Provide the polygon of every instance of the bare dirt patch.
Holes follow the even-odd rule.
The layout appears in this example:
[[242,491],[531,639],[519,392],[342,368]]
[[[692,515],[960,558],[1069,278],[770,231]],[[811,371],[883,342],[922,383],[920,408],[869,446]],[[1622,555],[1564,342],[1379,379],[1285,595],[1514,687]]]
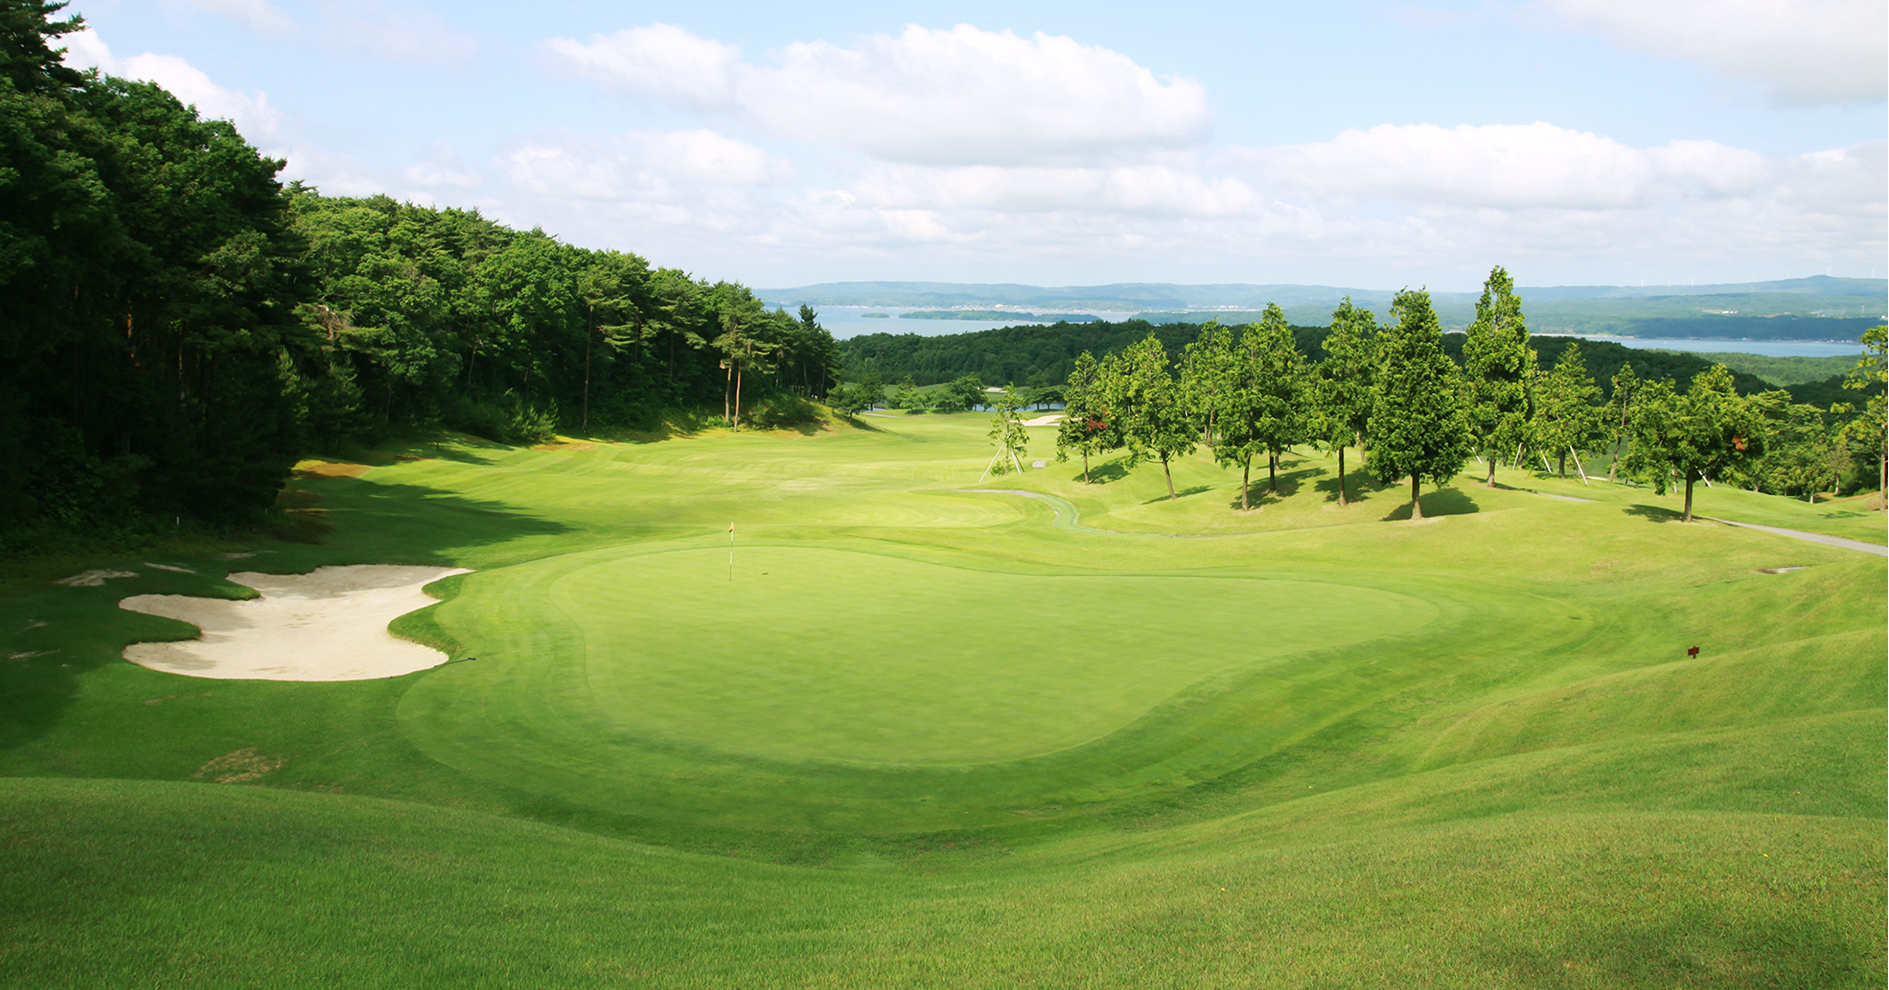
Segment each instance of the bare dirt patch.
[[295,465],[293,475],[298,478],[307,479],[334,478],[339,477],[358,478],[373,468],[369,465],[351,462],[304,460]]
[[257,747],[247,747],[215,758],[205,763],[192,775],[194,779],[209,779],[216,783],[239,783],[260,778],[280,768],[287,761],[283,758],[259,754]]
[[199,627],[200,639],[129,645],[123,654],[126,659],[152,669],[198,677],[306,681],[360,680],[397,676],[437,666],[448,659],[444,653],[389,634],[386,625],[398,616],[435,603],[421,590],[425,584],[468,570],[457,568],[359,565],[319,568],[307,575],[273,575],[250,572],[231,573],[229,580],[258,590],[258,598],[242,601],[171,595],[137,595],[119,602],[126,610],[176,619]]

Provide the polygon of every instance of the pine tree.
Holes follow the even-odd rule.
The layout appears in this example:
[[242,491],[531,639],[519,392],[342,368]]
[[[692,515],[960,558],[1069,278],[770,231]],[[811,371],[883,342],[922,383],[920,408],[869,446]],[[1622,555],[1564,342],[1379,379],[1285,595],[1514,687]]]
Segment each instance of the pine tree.
[[1064,415],[1058,426],[1057,441],[1057,460],[1066,461],[1071,450],[1079,453],[1082,459],[1084,483],[1090,483],[1090,456],[1122,446],[1119,432],[1107,407],[1103,369],[1090,352],[1084,351],[1078,358],[1064,388]]
[[1550,372],[1542,379],[1538,390],[1536,414],[1529,427],[1530,445],[1534,450],[1557,453],[1559,476],[1566,477],[1568,452],[1591,448],[1605,435],[1599,406],[1600,392],[1587,370],[1577,341],[1568,341]]
[[1382,483],[1389,484],[1407,476],[1412,483],[1412,520],[1421,519],[1420,484],[1426,478],[1439,485],[1458,474],[1471,453],[1471,436],[1463,403],[1461,372],[1443,350],[1441,329],[1426,291],[1403,290],[1396,294],[1391,308],[1398,321],[1382,335],[1369,436],[1370,471]]
[[1345,447],[1363,443],[1369,427],[1378,335],[1374,315],[1367,309],[1356,308],[1347,296],[1332,316],[1330,331],[1322,343],[1328,357],[1316,367],[1313,386],[1314,434],[1323,448],[1336,453],[1338,460],[1338,491],[1340,506],[1349,504],[1345,483]]
[[1269,490],[1277,493],[1277,469],[1279,457],[1292,446],[1304,441],[1306,434],[1303,360],[1282,310],[1276,304],[1268,303],[1260,324],[1248,327],[1242,339],[1242,351],[1252,357],[1258,413],[1255,423],[1255,439],[1269,456]]
[[1619,409],[1615,435],[1616,443],[1608,476],[1609,483],[1615,481],[1621,461],[1621,453],[1628,435],[1628,427],[1632,404],[1637,398],[1642,383],[1629,362],[1611,379],[1612,393],[1609,409]]
[[1488,457],[1487,483],[1493,487],[1497,462],[1523,442],[1530,412],[1530,390],[1535,360],[1519,299],[1513,292],[1513,281],[1503,267],[1494,267],[1476,305],[1476,317],[1467,330],[1463,353],[1469,403],[1469,423],[1477,445]]
[[1161,461],[1171,501],[1176,497],[1171,472],[1171,460],[1192,452],[1198,444],[1198,427],[1192,414],[1182,401],[1181,391],[1171,371],[1165,347],[1157,336],[1152,334],[1120,353],[1120,373],[1109,405],[1114,408],[1133,464],[1153,456]]

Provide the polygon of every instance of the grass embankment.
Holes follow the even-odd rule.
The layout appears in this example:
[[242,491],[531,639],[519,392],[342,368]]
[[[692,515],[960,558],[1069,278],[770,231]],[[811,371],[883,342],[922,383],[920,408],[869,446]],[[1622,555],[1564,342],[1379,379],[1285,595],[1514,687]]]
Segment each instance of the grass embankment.
[[[540,451],[448,444],[365,472],[335,468],[294,483],[329,530],[326,544],[276,543],[234,566],[208,555],[90,562],[139,575],[75,589],[16,574],[0,606],[0,667],[0,905],[0,964],[16,985],[703,986],[1866,986],[1883,984],[1884,560],[1725,526],[1671,522],[1675,497],[1514,472],[1425,496],[1426,525],[1383,523],[1408,512],[1399,490],[1357,483],[1351,508],[1331,502],[1328,461],[1289,455],[1279,493],[1238,514],[1237,477],[1196,456],[1176,465],[1176,502],[1153,465],[1086,487],[1069,463],[985,486],[1039,490],[1080,506],[1089,531],[1051,525],[1053,506],[1012,495],[964,493],[987,459],[983,415],[910,417],[814,438],[758,435]],[[203,681],[152,672],[117,659],[123,642],[191,630],[113,607],[133,592],[238,593],[226,569],[301,570],[324,563],[442,563],[477,569],[438,586],[450,600],[395,626],[466,661],[401,678],[344,684]],[[1859,528],[1792,501],[1712,489],[1699,511],[1802,529]],[[1596,501],[1550,501],[1520,485]]]

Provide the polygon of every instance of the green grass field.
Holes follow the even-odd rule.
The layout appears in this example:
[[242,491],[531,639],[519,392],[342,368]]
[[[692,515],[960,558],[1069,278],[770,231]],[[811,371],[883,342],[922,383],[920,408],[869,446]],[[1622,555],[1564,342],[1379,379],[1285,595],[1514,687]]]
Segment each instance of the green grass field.
[[[1059,464],[982,485],[985,415],[874,416],[817,436],[744,434],[528,451],[463,441],[388,453],[379,467],[309,471],[285,496],[322,542],[177,543],[130,557],[17,561],[0,579],[0,961],[8,986],[929,987],[1864,987],[1885,985],[1885,558],[1707,522],[1677,523],[1677,496],[1504,469],[1492,489],[1469,477],[1424,497],[1425,522],[1412,526],[1404,490],[1349,477],[1354,503],[1340,509],[1328,457],[1288,455],[1275,493],[1256,470],[1252,512],[1238,512],[1238,477],[1199,454],[1176,465],[1172,502],[1157,466]],[[118,659],[128,641],[191,636],[191,627],[114,607],[136,593],[242,594],[227,570],[294,572],[339,563],[451,564],[475,570],[434,585],[445,602],[394,623],[457,661],[405,677],[347,683],[208,681],[155,672]],[[1884,542],[1883,513],[1718,489],[1698,492],[1700,514]],[[50,583],[88,567],[138,572],[90,589]],[[1031,455],[1048,458],[1054,431],[1040,428]]]

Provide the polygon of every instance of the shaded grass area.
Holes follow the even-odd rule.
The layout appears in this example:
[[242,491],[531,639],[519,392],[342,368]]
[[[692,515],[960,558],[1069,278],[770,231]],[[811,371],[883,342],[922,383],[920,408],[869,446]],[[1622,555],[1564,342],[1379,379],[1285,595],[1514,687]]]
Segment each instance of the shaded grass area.
[[[18,985],[642,986],[1866,986],[1883,984],[1884,561],[1722,525],[1669,523],[1676,498],[1504,469],[1494,489],[1467,478],[1425,497],[1426,525],[1405,524],[1407,489],[1347,479],[1355,504],[1338,508],[1331,459],[1288,453],[1275,494],[1256,470],[1253,512],[1236,512],[1238,476],[1198,456],[1177,463],[1173,502],[1156,465],[1105,464],[1088,486],[1073,463],[989,483],[1054,497],[966,493],[988,458],[982,415],[875,420],[883,429],[523,450],[453,442],[308,470],[295,497],[327,527],[322,543],[272,541],[233,561],[221,545],[26,565],[0,578],[0,965]],[[435,585],[445,604],[398,619],[395,631],[448,651],[455,663],[399,678],[339,684],[209,681],[153,672],[117,659],[125,642],[191,635],[190,627],[114,607],[131,593],[249,594],[222,577],[236,568],[288,573],[338,563],[452,564],[476,571]],[[1700,512],[1801,529],[1838,524],[1793,501],[1715,490]],[[50,582],[88,567],[138,572],[85,589]]]

